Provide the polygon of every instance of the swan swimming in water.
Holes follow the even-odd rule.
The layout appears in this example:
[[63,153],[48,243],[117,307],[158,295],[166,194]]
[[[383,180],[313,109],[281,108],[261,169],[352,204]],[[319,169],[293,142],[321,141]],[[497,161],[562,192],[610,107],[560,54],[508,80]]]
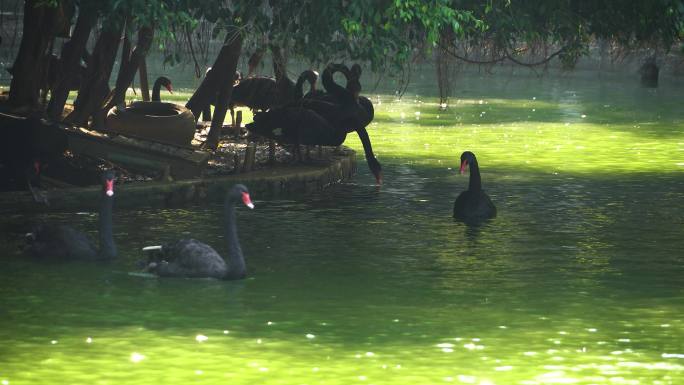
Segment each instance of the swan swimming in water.
[[26,234],[27,247],[26,251],[29,255],[46,260],[98,260],[111,259],[117,256],[117,249],[113,238],[112,221],[112,211],[114,196],[114,189],[115,173],[111,169],[103,173],[102,177],[103,187],[98,218],[99,248],[95,245],[89,237],[69,226],[50,224],[41,224],[35,227],[32,232]]
[[464,151],[461,156],[460,174],[464,174],[467,167],[470,171],[469,184],[468,189],[460,193],[454,203],[453,216],[457,219],[466,223],[473,224],[477,224],[485,220],[496,217],[497,211],[495,206],[489,197],[482,188],[478,163],[474,153],[468,151]]
[[231,280],[242,279],[246,277],[246,265],[239,241],[235,221],[235,203],[240,202],[251,209],[254,207],[246,186],[238,184],[231,188],[226,196],[224,205],[225,221],[225,237],[227,241],[228,254],[227,263],[215,249],[205,243],[192,239],[182,239],[165,245],[144,247],[143,251],[148,252],[147,266],[143,270],[161,277],[212,278]]

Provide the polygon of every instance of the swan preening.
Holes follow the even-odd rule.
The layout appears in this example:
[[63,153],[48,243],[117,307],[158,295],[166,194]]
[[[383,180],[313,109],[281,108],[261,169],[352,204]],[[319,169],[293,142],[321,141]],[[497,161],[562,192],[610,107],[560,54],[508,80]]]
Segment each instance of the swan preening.
[[497,209],[489,197],[482,188],[478,163],[474,153],[466,151],[461,154],[460,174],[464,174],[467,168],[470,172],[468,189],[460,193],[454,203],[453,215],[456,219],[469,224],[477,224],[485,220],[496,217]]
[[149,254],[144,271],[163,277],[210,278],[233,280],[245,278],[246,274],[246,265],[239,241],[235,221],[235,203],[241,202],[250,209],[254,207],[246,186],[238,184],[230,189],[226,196],[224,204],[225,226],[225,238],[227,242],[227,261],[212,247],[194,239],[183,239],[160,246],[149,246],[142,249]]
[[32,232],[26,234],[27,250],[28,254],[37,258],[49,260],[88,260],[111,259],[117,256],[117,249],[113,238],[112,221],[112,210],[114,195],[114,186],[115,176],[114,171],[108,170],[102,174],[102,191],[98,217],[99,247],[94,244],[89,237],[69,226],[52,224],[41,224],[35,227]]

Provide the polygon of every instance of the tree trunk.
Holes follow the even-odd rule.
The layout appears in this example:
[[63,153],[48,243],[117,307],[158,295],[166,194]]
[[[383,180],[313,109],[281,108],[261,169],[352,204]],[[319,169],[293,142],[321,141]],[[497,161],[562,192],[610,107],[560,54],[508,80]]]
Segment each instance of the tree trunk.
[[[131,61],[132,49],[131,39],[129,37],[126,31],[126,27],[124,27],[124,34],[122,40],[120,63],[118,70],[117,77],[117,82],[118,84],[118,79],[122,77],[122,74],[125,70]],[[130,18],[128,18],[126,24],[130,23]]]
[[151,45],[154,35],[154,31],[152,27],[145,26],[140,28],[138,32],[138,40],[137,44],[128,57],[127,61],[121,65],[113,95],[110,101],[107,103],[102,112],[105,114],[114,106],[124,102],[126,91],[132,82],[136,72],[138,70],[140,63],[145,57]]
[[440,97],[440,109],[446,109],[451,91],[450,70],[450,57],[443,47],[448,46],[450,39],[446,32],[442,32],[440,38],[441,42],[441,46],[438,46],[435,52],[436,58],[436,66],[438,85]]
[[108,82],[111,74],[123,27],[123,22],[121,25],[105,28],[101,32],[99,36],[89,62],[86,76],[75,101],[75,109],[64,119],[68,123],[83,126],[87,125],[89,117],[93,116],[93,122],[95,127],[99,127],[103,124],[104,116],[97,116],[100,112],[103,102],[109,93],[109,89]]
[[287,77],[287,58],[283,54],[281,48],[274,45],[271,45],[274,72],[276,80],[276,105],[281,105],[291,101],[294,97],[294,82]]
[[276,82],[286,77],[286,59],[282,53],[280,47],[273,45],[271,45],[272,58],[273,62],[274,76],[275,74]]
[[257,67],[260,63],[265,52],[265,47],[263,46],[259,46],[256,50],[250,57],[248,61],[248,72],[247,77],[251,77],[256,73],[256,69]]
[[27,107],[34,110],[38,105],[41,82],[41,76],[44,72],[46,50],[50,41],[54,38],[54,34],[56,15],[56,9],[45,5],[38,6],[39,0],[26,0],[24,4],[23,33],[19,50],[13,66],[8,104],[12,107]]
[[86,50],[86,46],[96,19],[95,14],[91,8],[86,9],[82,8],[77,19],[73,34],[71,38],[63,47],[60,60],[60,66],[61,70],[58,74],[57,78],[48,107],[47,112],[49,117],[54,120],[60,120],[71,86],[76,78],[80,76],[81,66],[80,61]]
[[228,102],[232,94],[235,73],[241,52],[242,44],[242,37],[238,31],[229,31],[224,44],[214,64],[197,91],[193,95],[186,105],[193,113],[197,119],[199,115],[217,93],[215,107],[211,127],[203,147],[210,149],[216,149],[228,106]]
[[47,105],[47,98],[49,90],[54,83],[50,80],[55,79],[55,75],[50,75],[60,73],[59,66],[59,60],[53,52],[55,39],[53,37],[49,42],[45,55],[43,56],[44,60],[40,82],[39,98],[41,107]]
[[647,58],[642,65],[639,70],[641,77],[641,82],[642,86],[650,88],[658,88],[659,68],[656,59],[655,55],[652,56]]
[[139,65],[139,71],[140,87],[143,101],[150,101],[150,97],[149,84],[147,73],[146,62],[145,58],[142,58]]
[[233,32],[228,33],[221,49],[212,67],[212,70],[207,72],[204,79],[198,88],[186,104],[186,107],[191,110],[197,120],[200,115],[211,102],[215,100],[215,109],[209,134],[204,146],[210,148],[215,148],[218,144],[219,135],[221,130],[227,109],[227,105],[232,93],[234,78],[238,60],[241,52],[242,42],[242,36],[237,32]]

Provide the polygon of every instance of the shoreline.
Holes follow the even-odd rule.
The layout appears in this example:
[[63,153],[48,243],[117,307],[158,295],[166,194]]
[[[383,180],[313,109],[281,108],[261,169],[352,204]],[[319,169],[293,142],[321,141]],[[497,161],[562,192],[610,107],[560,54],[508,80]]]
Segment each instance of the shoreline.
[[[132,182],[116,185],[116,204],[118,208],[158,207],[175,207],[192,204],[220,202],[228,188],[237,183],[242,183],[248,186],[252,195],[259,199],[295,193],[304,194],[322,190],[333,184],[351,179],[356,172],[356,152],[343,145],[340,150],[325,160],[310,161],[306,163],[286,165],[282,164],[245,173],[173,181],[169,182],[157,181]],[[87,187],[59,188],[48,190],[49,207],[35,202],[29,191],[16,191],[0,193],[0,213],[27,213],[51,211],[68,211],[94,209],[98,206],[100,185]]]

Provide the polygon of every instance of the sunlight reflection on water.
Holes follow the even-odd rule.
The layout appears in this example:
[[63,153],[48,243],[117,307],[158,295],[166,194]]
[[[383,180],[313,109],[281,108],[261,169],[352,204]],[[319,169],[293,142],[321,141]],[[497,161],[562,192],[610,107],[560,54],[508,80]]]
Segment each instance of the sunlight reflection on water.
[[[165,280],[126,274],[136,269],[142,246],[183,236],[196,237],[225,252],[220,205],[115,212],[115,233],[122,257],[111,264],[34,264],[19,257],[20,231],[34,218],[69,223],[95,237],[96,213],[54,213],[31,218],[8,216],[2,220],[5,265],[1,273],[0,334],[3,344],[0,378],[9,383],[224,383],[430,384],[446,382],[470,384],[676,384],[684,381],[681,345],[684,335],[681,276],[684,272],[681,203],[684,199],[679,158],[682,144],[681,110],[658,106],[655,94],[640,107],[639,95],[577,85],[549,88],[528,84],[478,95],[476,85],[465,81],[473,96],[454,101],[447,111],[439,111],[435,102],[413,98],[400,103],[384,97],[370,134],[384,170],[385,184],[378,188],[360,156],[358,177],[318,194],[258,200],[254,211],[237,210],[239,232],[250,278],[236,283],[207,280]],[[455,196],[467,186],[468,178],[458,174],[458,155],[466,148],[478,152],[484,187],[498,207],[498,218],[477,228],[453,221],[451,212]],[[649,108],[658,108],[659,120]]]

